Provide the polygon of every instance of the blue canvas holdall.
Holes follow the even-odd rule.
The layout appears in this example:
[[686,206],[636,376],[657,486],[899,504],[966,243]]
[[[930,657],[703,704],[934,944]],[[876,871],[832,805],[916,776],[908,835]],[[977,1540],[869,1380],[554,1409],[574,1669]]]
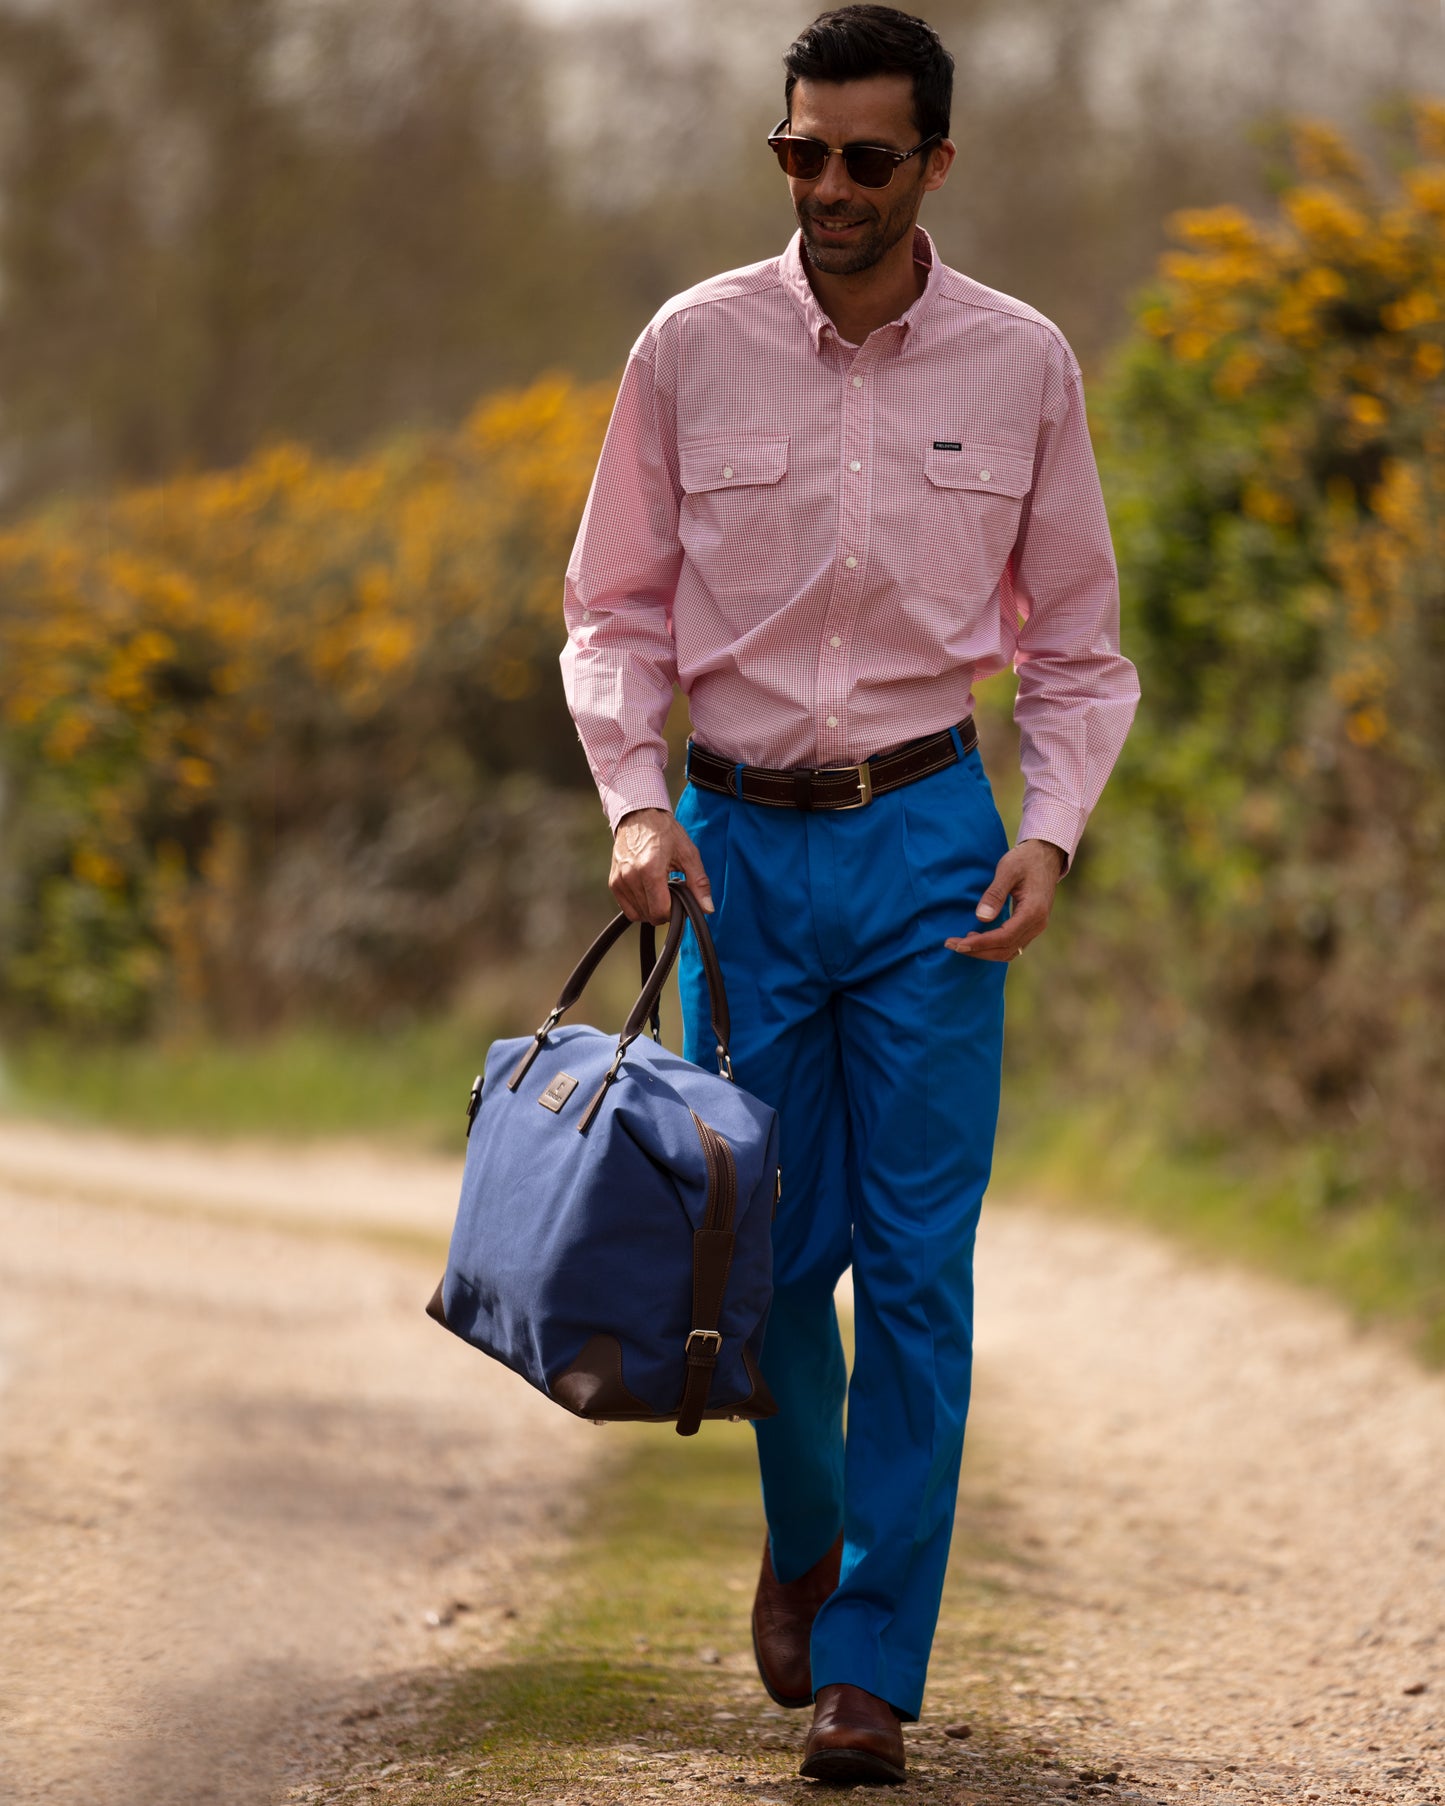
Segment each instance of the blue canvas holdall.
[[[469,1099],[467,1156],[446,1271],[427,1311],[455,1334],[507,1365],[565,1408],[591,1420],[675,1421],[679,1435],[695,1434],[702,1418],[763,1418],[777,1413],[758,1363],[772,1286],[771,1224],[780,1186],[777,1113],[734,1082],[728,1050],[729,1018],[721,970],[700,905],[679,881],[672,881],[669,929],[659,957],[650,924],[642,924],[643,988],[618,1038],[588,1026],[557,1024],[630,923],[617,915],[586,951],[535,1035],[495,1041]],[[658,1002],[689,922],[697,938],[709,990],[718,1064],[716,1075],[663,1048],[658,1040]]]

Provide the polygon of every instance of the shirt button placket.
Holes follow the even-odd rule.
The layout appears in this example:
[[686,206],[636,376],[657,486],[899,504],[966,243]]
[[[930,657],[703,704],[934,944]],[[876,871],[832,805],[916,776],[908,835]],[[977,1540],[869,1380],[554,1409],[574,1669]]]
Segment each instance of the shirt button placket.
[[845,720],[849,685],[849,658],[843,650],[860,605],[869,539],[869,452],[872,387],[872,373],[858,368],[857,359],[845,383],[839,463],[842,484],[838,553],[841,565],[824,629],[825,636],[818,693],[825,732],[820,738],[826,759],[840,760],[845,753]]

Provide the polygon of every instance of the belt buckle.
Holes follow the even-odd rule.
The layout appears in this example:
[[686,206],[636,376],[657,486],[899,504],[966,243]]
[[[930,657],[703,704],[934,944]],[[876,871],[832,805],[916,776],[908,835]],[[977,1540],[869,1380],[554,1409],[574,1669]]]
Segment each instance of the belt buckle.
[[[688,1335],[685,1345],[685,1355],[690,1358],[697,1354],[702,1358],[715,1359],[721,1351],[722,1343],[721,1333],[716,1330],[692,1329]],[[701,1344],[701,1349],[695,1349],[694,1344]]]
[[828,775],[850,772],[854,774],[859,787],[860,794],[858,801],[834,806],[838,812],[860,808],[869,805],[874,797],[869,763],[866,761],[861,764],[848,767],[828,768]]

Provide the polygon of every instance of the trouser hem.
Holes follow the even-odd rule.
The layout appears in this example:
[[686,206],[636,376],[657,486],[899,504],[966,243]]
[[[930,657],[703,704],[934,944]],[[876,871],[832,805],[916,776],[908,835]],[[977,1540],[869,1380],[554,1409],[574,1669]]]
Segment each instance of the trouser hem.
[[[814,1548],[815,1540],[812,1536],[776,1530],[770,1525],[768,1530],[770,1552],[774,1573],[780,1584],[786,1585],[803,1577],[829,1554],[841,1533],[843,1527],[841,1517],[833,1528],[817,1546],[816,1552],[800,1563],[786,1558],[796,1554],[799,1549],[808,1550]],[[785,1559],[779,1559],[780,1543]]]
[[921,1676],[916,1685],[905,1685],[896,1675],[891,1677],[883,1666],[864,1657],[850,1658],[842,1656],[821,1663],[815,1655],[812,1669],[814,1696],[827,1684],[848,1684],[858,1687],[889,1704],[905,1723],[917,1723],[921,1711],[923,1688]]

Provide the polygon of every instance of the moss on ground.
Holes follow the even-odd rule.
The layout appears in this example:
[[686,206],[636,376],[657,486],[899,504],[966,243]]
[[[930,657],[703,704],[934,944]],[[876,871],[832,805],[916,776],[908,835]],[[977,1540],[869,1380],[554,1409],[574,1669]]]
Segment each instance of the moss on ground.
[[[756,1680],[749,1639],[749,1614],[763,1535],[750,1432],[708,1425],[694,1442],[654,1429],[619,1429],[620,1458],[584,1512],[573,1546],[544,1584],[550,1601],[497,1652],[459,1646],[452,1669],[402,1688],[358,1724],[343,1766],[325,1783],[294,1790],[295,1800],[326,1801],[363,1797],[393,1806],[534,1801],[554,1806],[613,1806],[614,1802],[685,1797],[699,1802],[798,1801],[818,1794],[797,1772],[809,1714],[775,1708]],[[1023,1678],[1046,1643],[1047,1601],[1013,1535],[1009,1504],[997,1495],[986,1449],[970,1449],[924,1722],[910,1729],[910,1796],[952,1801],[1014,1802],[1079,1788],[1091,1754],[1041,1736]],[[963,1723],[967,1737],[944,1734]]]

